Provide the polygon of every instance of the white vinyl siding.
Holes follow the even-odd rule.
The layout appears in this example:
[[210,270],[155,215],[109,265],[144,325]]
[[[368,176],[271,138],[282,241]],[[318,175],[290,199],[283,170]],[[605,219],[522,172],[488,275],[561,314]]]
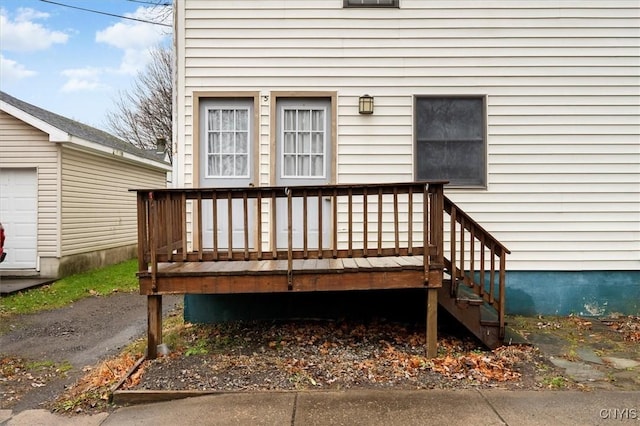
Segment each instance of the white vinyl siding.
[[[343,0],[290,2],[272,0],[221,2],[184,1],[176,3],[178,62],[176,139],[178,143],[177,186],[192,186],[192,92],[217,90],[260,91],[262,95],[259,171],[259,184],[270,183],[270,157],[269,94],[273,91],[337,91],[336,183],[408,181],[414,178],[413,96],[487,96],[487,190],[448,190],[446,194],[514,252],[509,259],[509,270],[636,270],[640,268],[640,143],[639,30],[640,8],[635,0],[568,1],[491,1],[487,2],[403,0],[399,9],[343,8]],[[366,117],[358,114],[358,97],[366,93],[375,97],[375,113]]]
[[62,151],[62,187],[61,191],[62,213],[62,256],[113,248],[137,243],[136,193],[127,190],[138,188],[161,188],[166,186],[166,175],[164,171],[151,169],[110,158],[88,153],[65,147]]
[[35,168],[37,175],[38,196],[37,207],[38,211],[37,222],[37,256],[54,257],[58,255],[57,249],[58,231],[58,159],[57,146],[49,141],[47,134],[0,110],[0,168]]

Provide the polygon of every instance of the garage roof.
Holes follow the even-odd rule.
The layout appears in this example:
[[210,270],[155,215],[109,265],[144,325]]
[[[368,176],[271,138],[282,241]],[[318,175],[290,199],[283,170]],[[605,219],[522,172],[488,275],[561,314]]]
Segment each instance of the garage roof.
[[[154,151],[143,150],[106,132],[54,113],[18,99],[0,90],[0,106],[2,110],[26,122],[50,135],[50,140],[57,142],[73,142],[73,137],[108,148],[118,152],[126,153],[139,158],[155,162],[163,168],[168,168],[169,164],[165,160],[163,154],[159,154]],[[6,104],[19,111],[9,108],[5,108]]]

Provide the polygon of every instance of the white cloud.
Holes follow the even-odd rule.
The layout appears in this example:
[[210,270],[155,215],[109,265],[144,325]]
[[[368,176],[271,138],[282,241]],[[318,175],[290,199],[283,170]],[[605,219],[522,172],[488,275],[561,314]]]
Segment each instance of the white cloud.
[[[142,70],[149,60],[149,49],[161,43],[168,35],[166,27],[141,22],[126,20],[122,21],[108,27],[103,30],[96,33],[96,41],[110,45],[123,51],[123,57],[118,71],[124,73],[133,75]],[[125,15],[137,19],[142,19],[156,22],[161,18],[165,21],[170,18],[170,14],[164,13],[156,7],[140,7],[133,13]]]
[[16,21],[19,22],[29,21],[37,19],[47,19],[50,17],[50,13],[42,12],[29,8],[18,8],[16,11]]
[[5,9],[0,9],[0,38],[2,41],[2,49],[10,51],[21,51],[19,52],[42,50],[49,48],[52,44],[63,44],[67,42],[69,37],[66,33],[49,29],[34,21],[37,19],[46,19],[48,14],[27,8],[19,8],[13,21]]
[[8,80],[6,81],[18,80],[30,77],[37,75],[37,72],[28,69],[23,65],[13,60],[5,58],[1,53],[0,55],[0,74],[2,78]]
[[93,91],[106,90],[110,87],[99,80],[102,73],[100,69],[92,67],[85,67],[87,68],[67,69],[60,73],[68,79],[61,89],[62,92]]

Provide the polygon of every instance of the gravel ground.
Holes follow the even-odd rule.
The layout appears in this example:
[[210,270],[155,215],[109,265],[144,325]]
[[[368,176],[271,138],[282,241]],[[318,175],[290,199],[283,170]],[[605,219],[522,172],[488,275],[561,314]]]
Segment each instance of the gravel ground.
[[542,377],[551,373],[555,370],[537,350],[530,346],[510,346],[488,351],[471,338],[440,332],[439,357],[428,360],[424,355],[424,329],[404,324],[377,322],[370,323],[323,321],[306,321],[275,322],[262,321],[187,327],[179,332],[186,346],[176,348],[167,356],[145,362],[137,380],[128,389],[165,390],[215,390],[219,391],[382,388],[409,389],[491,387],[529,389],[542,387]]

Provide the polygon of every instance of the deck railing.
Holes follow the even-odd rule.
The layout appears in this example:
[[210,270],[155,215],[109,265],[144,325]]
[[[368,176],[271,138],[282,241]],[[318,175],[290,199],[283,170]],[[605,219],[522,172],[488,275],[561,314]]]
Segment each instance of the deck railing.
[[[423,182],[367,185],[339,185],[276,187],[167,189],[138,190],[139,272],[150,272],[155,277],[158,262],[197,262],[235,260],[288,260],[290,270],[293,259],[352,258],[390,256],[423,256],[425,274],[427,281],[430,273],[440,274],[444,265],[443,252],[443,182]],[[209,241],[204,240],[208,229]]]
[[[504,336],[506,256],[510,251],[443,194],[444,182],[416,182],[412,183],[275,187],[159,189],[137,190],[138,214],[138,246],[139,274],[148,287],[150,317],[160,321],[155,295],[161,293],[158,289],[159,263],[183,263],[182,272],[188,274],[190,262],[216,262],[218,275],[225,268],[218,262],[241,261],[256,261],[255,267],[274,263],[261,261],[286,261],[288,290],[293,290],[294,263],[300,265],[299,259],[308,260],[311,271],[314,259],[340,259],[343,266],[347,259],[359,268],[370,268],[372,264],[384,265],[387,259],[362,259],[372,258],[415,256],[410,263],[424,272],[419,278],[429,291],[428,315],[433,315],[432,327],[435,321],[438,288],[442,287],[445,270],[451,277],[451,297],[457,297],[458,285],[466,285],[497,312],[495,324],[500,326],[500,337]],[[435,353],[435,329],[428,332],[431,355]]]
[[508,249],[448,198],[444,196],[444,211],[448,214],[449,230],[449,247],[445,254],[445,268],[451,277],[451,296],[454,296],[458,285],[466,285],[496,310],[500,327],[500,337],[504,338],[505,314],[506,255],[510,253]]

